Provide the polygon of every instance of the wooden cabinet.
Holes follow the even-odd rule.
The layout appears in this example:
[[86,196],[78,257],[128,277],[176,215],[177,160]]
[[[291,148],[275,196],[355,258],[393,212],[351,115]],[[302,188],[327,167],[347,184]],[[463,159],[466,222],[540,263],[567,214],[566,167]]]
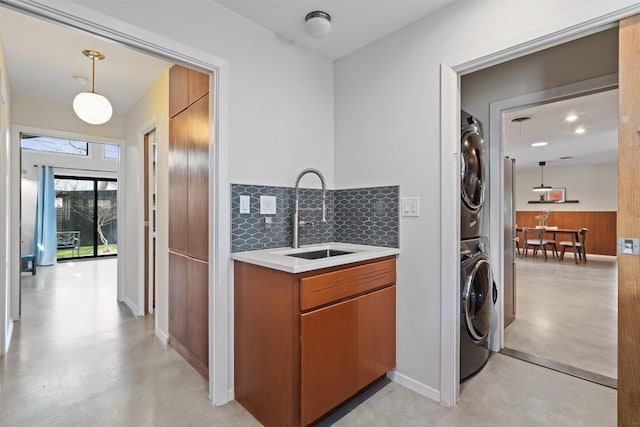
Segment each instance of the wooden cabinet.
[[170,344],[195,367],[208,380],[208,316],[209,188],[209,149],[210,145],[209,102],[209,75],[175,65],[170,71],[169,106],[170,113],[169,130],[169,324]]
[[188,202],[188,157],[189,133],[188,114],[181,114],[170,119],[169,128],[169,190],[168,194],[169,200],[169,248],[178,253],[186,253],[188,245],[188,221],[182,219],[182,217]]
[[169,97],[169,116],[172,117],[184,110],[190,105],[209,92],[209,75],[184,67],[175,64],[170,70],[169,81],[170,90]]
[[236,399],[263,424],[297,426],[312,423],[393,368],[395,364],[395,257],[297,274],[291,274],[242,262],[235,262],[235,374],[234,387]]

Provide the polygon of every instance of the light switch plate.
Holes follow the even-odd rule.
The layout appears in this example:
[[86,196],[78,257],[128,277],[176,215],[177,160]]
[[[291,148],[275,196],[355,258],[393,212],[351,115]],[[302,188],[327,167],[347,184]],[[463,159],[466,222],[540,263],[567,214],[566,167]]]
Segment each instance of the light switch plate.
[[248,195],[240,195],[239,206],[239,213],[242,214],[249,214],[250,212],[250,196]]
[[276,215],[276,196],[260,196],[260,214],[271,215]]
[[401,202],[401,215],[405,217],[420,217],[420,201],[419,197],[402,197]]
[[640,255],[640,239],[636,238],[630,238],[622,237],[618,239],[618,254]]

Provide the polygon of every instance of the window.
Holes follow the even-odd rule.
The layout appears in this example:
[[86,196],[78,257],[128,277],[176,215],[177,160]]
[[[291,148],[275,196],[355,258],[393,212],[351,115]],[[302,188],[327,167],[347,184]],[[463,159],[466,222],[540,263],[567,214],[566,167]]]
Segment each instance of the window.
[[89,143],[85,141],[75,140],[71,139],[22,134],[21,139],[21,148],[29,150],[67,154],[83,156],[88,156],[88,147]]
[[105,159],[118,159],[119,152],[119,148],[118,145],[108,144],[104,144],[103,147],[103,154]]

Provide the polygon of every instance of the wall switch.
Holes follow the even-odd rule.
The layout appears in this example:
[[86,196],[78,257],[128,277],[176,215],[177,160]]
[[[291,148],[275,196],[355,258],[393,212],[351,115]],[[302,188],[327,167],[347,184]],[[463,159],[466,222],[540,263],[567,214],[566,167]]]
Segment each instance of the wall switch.
[[618,254],[622,254],[639,255],[640,251],[640,239],[636,238],[628,238],[622,237],[618,239]]
[[240,205],[239,209],[239,213],[242,214],[249,214],[250,212],[250,196],[248,195],[240,195],[239,205]]
[[271,215],[276,215],[276,196],[260,196],[260,214]]
[[420,201],[419,197],[401,197],[401,215],[405,217],[420,217]]

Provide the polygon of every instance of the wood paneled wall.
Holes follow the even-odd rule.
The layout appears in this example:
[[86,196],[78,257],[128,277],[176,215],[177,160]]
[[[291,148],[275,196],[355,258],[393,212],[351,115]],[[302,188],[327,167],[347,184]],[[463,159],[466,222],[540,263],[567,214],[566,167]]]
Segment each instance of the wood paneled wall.
[[[586,238],[586,249],[588,254],[609,255],[615,256],[617,252],[617,213],[614,211],[552,211],[548,219],[547,225],[552,226],[556,226],[561,229],[575,229],[586,228],[589,230]],[[520,227],[533,227],[538,225],[538,219],[534,217],[541,215],[541,211],[516,211],[516,224]]]

